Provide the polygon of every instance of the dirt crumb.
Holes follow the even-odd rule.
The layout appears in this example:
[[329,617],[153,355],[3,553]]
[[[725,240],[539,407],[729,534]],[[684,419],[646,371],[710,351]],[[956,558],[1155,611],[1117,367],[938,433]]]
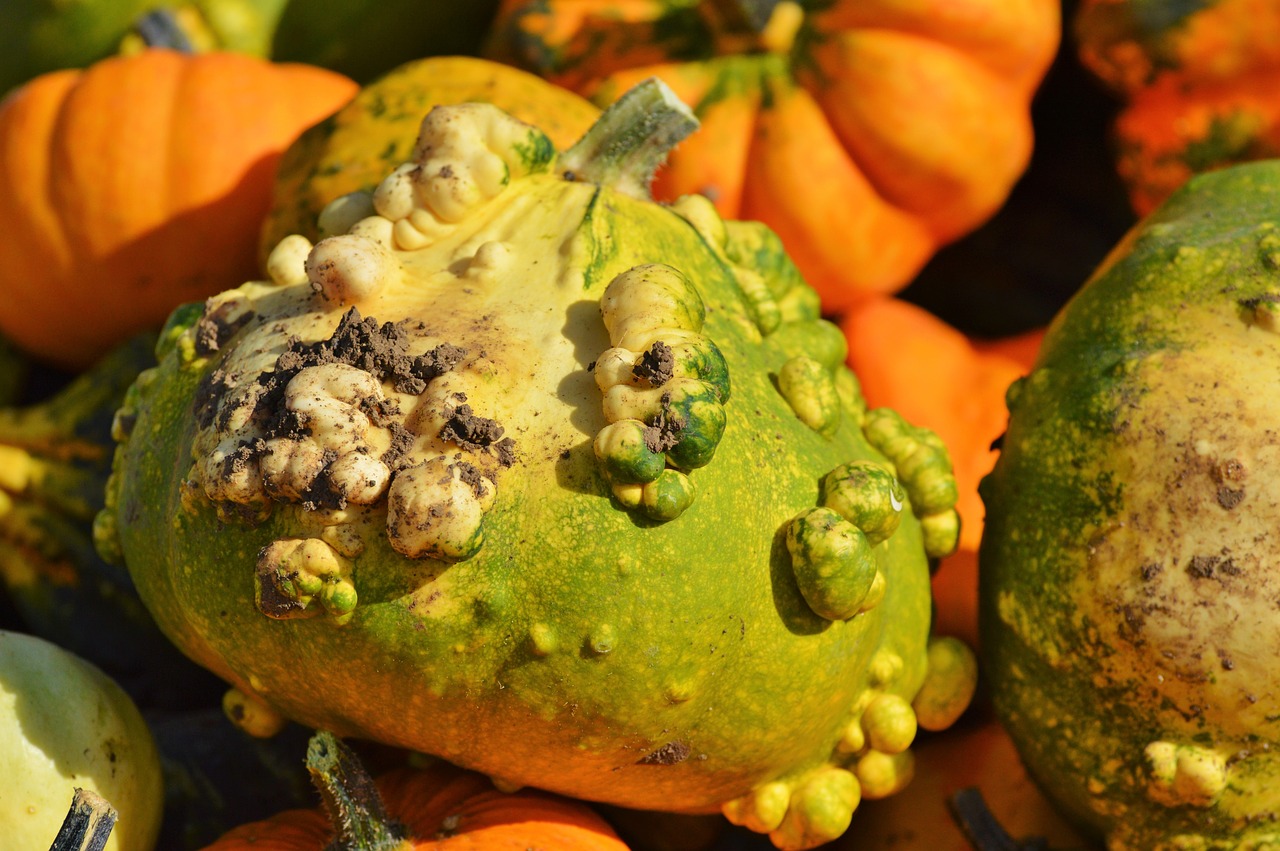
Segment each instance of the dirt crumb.
[[443,440],[452,442],[464,449],[472,451],[488,450],[494,453],[502,466],[509,467],[514,461],[514,439],[504,436],[505,428],[495,420],[476,415],[470,406],[464,403],[455,407],[439,433],[439,437]]
[[201,357],[205,357],[216,352],[241,328],[256,315],[253,311],[246,311],[233,318],[229,318],[230,314],[242,305],[232,301],[225,301],[215,304],[212,299],[205,302],[205,309],[194,329],[194,346],[196,354]]
[[215,421],[219,400],[234,388],[238,380],[238,375],[228,373],[219,368],[211,371],[203,377],[195,392],[193,402],[193,413],[200,428],[208,428]]
[[675,363],[674,354],[668,345],[659,340],[654,342],[652,346],[646,351],[632,369],[633,375],[651,388],[662,386],[673,378]]
[[655,453],[663,453],[675,446],[680,442],[686,423],[684,419],[674,415],[671,409],[671,393],[664,393],[661,399],[661,409],[659,414],[649,420],[644,431],[644,438],[647,449]]
[[690,757],[692,750],[688,744],[674,740],[662,746],[638,760],[638,764],[647,765],[658,765],[665,766],[679,764]]
[[1224,509],[1229,511],[1237,507],[1245,498],[1245,489],[1235,489],[1222,485],[1217,489],[1216,498],[1219,505]]
[[[260,374],[257,381],[265,387],[253,417],[266,427],[269,436],[298,436],[306,433],[305,425],[283,411],[283,394],[288,382],[305,368],[332,363],[342,363],[368,372],[381,381],[390,381],[397,391],[415,395],[422,394],[430,381],[455,367],[466,354],[464,349],[447,343],[441,344],[423,355],[411,356],[407,351],[410,338],[405,323],[379,322],[372,317],[362,317],[357,308],[352,307],[342,317],[329,339],[308,343],[291,336],[276,362],[274,370]],[[397,412],[386,406],[373,410],[364,405],[365,413],[381,425]]]

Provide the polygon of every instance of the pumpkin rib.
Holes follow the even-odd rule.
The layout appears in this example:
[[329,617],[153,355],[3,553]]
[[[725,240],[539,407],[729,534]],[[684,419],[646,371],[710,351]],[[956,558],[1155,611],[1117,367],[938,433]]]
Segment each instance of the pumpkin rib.
[[1053,57],[1061,24],[1059,4],[1020,0],[1004,0],[997,6],[986,0],[900,0],[871,4],[858,0],[842,0],[814,14],[815,27],[823,32],[863,28],[888,29],[946,45],[970,58],[1024,95],[1028,95],[1034,90]]
[[[840,190],[833,189],[828,151],[813,159],[824,171],[810,180],[798,169],[784,182],[797,199],[788,199],[782,186],[750,187],[753,177],[809,164],[787,151],[778,156],[787,166],[748,164],[740,209],[720,198],[716,206],[723,216],[758,218],[780,235],[808,279],[817,281],[828,310],[837,311],[908,284],[935,251],[986,221],[1003,203],[1031,157],[1030,98],[1057,52],[1062,17],[1057,0],[842,0],[778,5],[762,32],[753,32],[719,13],[714,0],[674,3],[667,0],[502,0],[485,55],[526,67],[603,105],[618,95],[625,68],[659,68],[662,79],[675,84],[682,66],[711,70],[728,59],[757,65],[757,86],[778,88],[775,75],[803,86],[820,102],[862,176],[837,178]],[[655,186],[659,201],[697,192],[707,184],[706,171],[729,172],[719,145],[690,143],[673,153],[668,170]],[[775,121],[757,120],[748,151],[765,151],[761,138],[784,138]],[[844,42],[880,45],[864,57],[838,59]],[[718,135],[750,124],[740,121],[715,128]],[[865,202],[872,208],[850,214],[842,208]],[[841,255],[851,245],[860,255],[849,262]],[[773,94],[759,89],[755,95],[766,106]],[[650,32],[651,40],[636,44],[636,32]],[[868,234],[877,237],[870,245],[855,245]]]
[[[65,368],[83,368],[131,334],[159,326],[174,307],[237,284],[257,273],[257,232],[270,206],[272,177],[282,150],[301,130],[345,102],[358,89],[353,81],[316,67],[297,74],[260,59],[228,53],[189,55],[153,48],[133,56],[116,56],[48,83],[48,75],[29,82],[3,103],[5,112],[40,100],[42,112],[17,119],[48,121],[35,132],[5,138],[6,171],[20,171],[4,207],[11,233],[31,219],[34,239],[7,241],[0,249],[2,284],[14,297],[0,305],[0,330],[29,353]],[[82,308],[95,318],[66,330],[68,304]],[[15,119],[6,118],[4,126],[16,130]]]
[[[808,93],[783,78],[773,77],[766,93],[767,105],[760,111],[748,164],[740,218],[763,220],[777,233],[829,310],[840,310],[871,293],[892,291],[900,285],[900,270],[919,271],[935,248],[934,237],[915,219],[884,201],[846,155],[820,108]],[[857,294],[842,285],[850,266],[857,267],[863,285]],[[805,180],[804,192],[797,192],[796,181]]]
[[[52,172],[49,167],[50,143],[65,94],[75,84],[82,73],[76,69],[48,74],[29,87],[9,93],[0,112],[0,167],[9,190],[0,194],[0,220],[9,223],[8,239],[16,246],[32,247],[32,251],[16,251],[9,259],[9,272],[20,280],[34,280],[41,274],[34,255],[38,253],[63,276],[72,263],[70,248],[60,227],[53,198]],[[56,333],[63,319],[59,300],[45,299],[45,293],[21,287],[6,287],[5,298],[15,312],[28,320],[20,326],[7,329],[6,333],[19,347],[30,348],[34,337]]]
[[[820,71],[799,77],[821,106],[850,156],[885,201],[922,219],[940,243],[954,239],[991,215],[1005,199],[1005,189],[1029,162],[1032,132],[1029,117],[1013,109],[990,109],[991,104],[1008,104],[1013,98],[1006,83],[953,48],[920,37],[890,30],[862,29],[838,33],[811,50]],[[946,90],[946,99],[929,99],[927,93]]]

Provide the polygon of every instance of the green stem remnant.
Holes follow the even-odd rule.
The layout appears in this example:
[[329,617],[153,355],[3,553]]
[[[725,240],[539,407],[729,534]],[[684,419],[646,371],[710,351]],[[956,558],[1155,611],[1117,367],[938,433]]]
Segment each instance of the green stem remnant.
[[657,78],[650,78],[633,87],[607,109],[580,140],[561,155],[560,164],[561,172],[572,179],[609,186],[625,194],[644,200],[650,199],[649,187],[654,174],[672,149],[699,126],[698,119],[667,85]]
[[105,847],[119,814],[104,798],[89,790],[76,788],[70,808],[49,851],[102,851]]
[[311,739],[307,749],[306,766],[320,795],[324,809],[337,834],[329,849],[333,851],[392,851],[406,847],[407,834],[404,827],[390,818],[374,782],[353,751],[329,731],[318,731]]

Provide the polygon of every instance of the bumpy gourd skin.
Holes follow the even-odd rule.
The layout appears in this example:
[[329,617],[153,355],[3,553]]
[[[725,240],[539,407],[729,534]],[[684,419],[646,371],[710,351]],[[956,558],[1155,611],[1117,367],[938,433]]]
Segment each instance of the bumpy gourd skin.
[[1009,389],[1010,422],[998,463],[980,488],[988,511],[980,553],[982,651],[996,706],[1033,775],[1059,805],[1103,835],[1112,850],[1280,848],[1280,760],[1277,589],[1280,445],[1275,438],[1280,381],[1277,365],[1277,306],[1280,302],[1280,164],[1270,161],[1199,176],[1129,234],[1052,324],[1034,371]]
[[[488,105],[465,104],[428,115],[414,158],[373,193],[375,214],[315,246],[291,237],[271,255],[272,282],[251,283],[175,315],[161,342],[160,366],[140,379],[122,417],[131,423],[108,500],[125,559],[158,623],[188,654],[237,686],[237,709],[258,720],[274,711],[307,724],[435,753],[515,787],[525,784],[637,808],[724,812],[790,848],[809,847],[842,833],[859,798],[888,795],[907,781],[917,718],[909,702],[928,683],[922,726],[950,724],[972,690],[972,674],[928,677],[928,559],[955,546],[954,483],[941,444],[888,411],[866,411],[844,362],[844,342],[767,229],[722,221],[703,198],[659,207],[588,138],[559,159],[544,135]],[[285,348],[329,339],[352,307],[376,323],[397,323],[424,381],[375,376],[351,364],[315,363],[296,372]]]

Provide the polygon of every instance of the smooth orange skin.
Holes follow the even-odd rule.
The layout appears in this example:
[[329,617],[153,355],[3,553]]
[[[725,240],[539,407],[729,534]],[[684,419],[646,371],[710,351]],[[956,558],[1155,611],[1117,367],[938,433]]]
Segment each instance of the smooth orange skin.
[[932,582],[936,606],[934,628],[936,634],[956,636],[977,647],[977,551],[982,533],[984,510],[977,484],[992,468],[999,451],[992,446],[1006,428],[1007,414],[1004,398],[1008,386],[1031,369],[1044,331],[1037,329],[997,341],[976,341],[920,307],[896,298],[883,298],[863,305],[846,316],[841,324],[849,344],[848,363],[857,375],[869,407],[894,407],[912,422],[934,430],[950,451],[959,495],[956,506],[962,522],[958,551],[944,559]]
[[975,229],[999,208],[1029,160],[1032,144],[1029,102],[1057,48],[1061,28],[1059,4],[1050,0],[842,0],[806,16],[794,55],[758,51],[741,37],[716,33],[712,60],[679,63],[643,36],[674,4],[660,0],[547,0],[542,11],[530,12],[531,0],[503,0],[495,29],[500,35],[511,30],[546,50],[520,53],[496,37],[490,52],[607,104],[644,76],[658,75],[694,108],[704,126],[671,155],[653,190],[660,201],[698,192],[709,196],[725,218],[762,220],[777,232],[828,310],[835,312],[904,287],[941,246]]
[[269,206],[276,163],[285,147],[303,130],[347,102],[358,91],[355,82],[329,71],[304,65],[283,65],[232,53],[186,55],[159,49],[105,60],[85,69],[44,74],[12,92],[0,105],[0,220],[6,238],[0,242],[0,332],[31,354],[66,369],[83,368],[120,341],[141,330],[159,326],[175,305],[207,296],[257,276],[256,235]]
[[[409,837],[403,845],[404,851],[496,851],[503,849],[545,848],[560,851],[627,851],[627,847],[601,817],[583,803],[535,791],[498,792],[483,775],[457,769],[445,763],[435,763],[423,769],[397,769],[376,780],[388,815],[408,828]],[[204,851],[325,851],[335,833],[322,810],[289,810],[264,821],[237,827],[207,847]]]

